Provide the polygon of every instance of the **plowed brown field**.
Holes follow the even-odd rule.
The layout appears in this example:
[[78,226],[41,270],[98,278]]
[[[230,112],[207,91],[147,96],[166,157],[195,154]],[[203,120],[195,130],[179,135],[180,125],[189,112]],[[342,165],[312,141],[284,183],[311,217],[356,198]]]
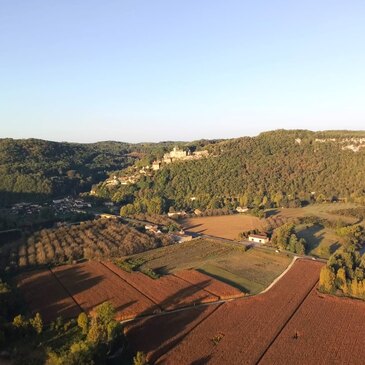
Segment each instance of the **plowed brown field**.
[[228,299],[242,297],[244,296],[244,293],[237,289],[227,284],[217,280],[209,276],[199,272],[195,270],[185,270],[174,273],[174,275],[192,284],[205,290],[221,299]]
[[[322,264],[306,260],[298,260],[282,279],[275,284],[273,288],[264,294],[253,297],[239,299],[223,304],[214,312],[188,334],[173,348],[158,359],[156,364],[188,364],[197,363],[226,364],[252,364],[257,362],[271,343],[280,332],[317,282]],[[157,345],[155,351],[150,354],[152,358],[161,351]],[[139,334],[143,337],[143,328]],[[164,319],[160,316],[162,325]]]
[[[236,295],[236,289],[222,283],[222,288],[217,280],[204,275],[198,278],[205,280],[195,281],[198,285],[173,275],[167,275],[155,280],[141,273],[128,273],[109,262],[101,262],[92,261],[79,264],[59,266],[50,270],[33,271],[18,277],[17,281],[21,290],[24,294],[30,309],[34,312],[40,312],[47,323],[61,315],[65,318],[75,317],[82,311],[89,312],[96,306],[106,301],[110,301],[116,309],[118,320],[124,320],[146,315],[155,314],[164,310],[168,311],[198,304],[215,302],[219,300],[219,296],[229,292]],[[220,294],[215,295],[210,292],[221,290]],[[204,290],[204,286],[211,287],[211,291]]]
[[24,296],[26,302],[32,313],[39,312],[42,316],[44,322],[49,323],[60,315],[64,318],[69,318],[76,317],[81,311],[79,307],[59,283],[51,271],[47,269],[48,270],[35,271],[23,274],[17,277],[17,284]]
[[106,301],[110,301],[116,309],[118,319],[122,320],[134,317],[143,314],[152,314],[158,307],[150,300],[140,293],[110,270],[100,263],[95,261],[88,262],[76,265],[67,265],[58,267],[52,270],[57,277],[85,312],[88,312],[98,305]]
[[268,350],[260,363],[268,365],[277,364],[344,364],[361,365],[365,363],[365,302],[343,298],[339,298],[320,294],[314,288],[309,296]]
[[173,275],[166,275],[156,280],[138,272],[127,273],[113,264],[105,262],[105,265],[132,286],[156,303],[164,310],[172,310],[194,304],[213,302],[218,300],[218,297],[204,290],[203,287],[198,287],[188,282]]
[[127,324],[125,328],[125,332],[131,345],[132,352],[142,351],[147,355],[149,362],[154,362],[158,357],[162,355],[183,339],[189,332],[218,308],[220,304],[211,304],[211,305],[192,308],[186,310],[155,317],[140,319]]

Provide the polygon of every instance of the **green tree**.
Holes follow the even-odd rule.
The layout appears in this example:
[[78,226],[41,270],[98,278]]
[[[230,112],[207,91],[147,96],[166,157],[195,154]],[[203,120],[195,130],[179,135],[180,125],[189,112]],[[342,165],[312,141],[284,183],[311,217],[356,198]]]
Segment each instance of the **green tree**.
[[89,341],[96,344],[101,343],[108,343],[108,327],[110,323],[114,321],[115,314],[115,310],[110,302],[104,302],[98,306],[92,311],[91,315],[91,319],[89,331],[87,337]]
[[142,352],[139,351],[135,356],[133,359],[133,365],[148,365],[147,358],[146,360],[146,355]]
[[80,313],[77,319],[78,326],[81,328],[83,334],[86,335],[88,331],[88,325],[89,323],[87,314],[83,312],[81,313]]
[[298,247],[296,247],[298,243],[298,241],[297,236],[295,234],[291,234],[289,241],[289,243],[288,247],[289,251],[293,252],[297,252],[296,248]]
[[332,293],[335,289],[335,280],[336,276],[332,269],[328,266],[324,266],[321,270],[320,274],[320,278],[319,282],[321,290],[325,292]]
[[296,242],[295,248],[295,252],[300,255],[304,255],[306,250],[306,241],[302,238]]
[[33,319],[30,319],[30,324],[36,332],[37,334],[41,334],[43,330],[43,321],[40,314],[38,313],[36,313]]
[[23,315],[19,314],[20,315],[15,316],[13,320],[12,324],[15,328],[24,330],[28,328],[29,323]]
[[114,341],[119,338],[122,334],[122,328],[120,323],[116,321],[112,320],[114,321],[109,322],[107,326],[107,336],[108,342],[110,342]]
[[348,290],[347,287],[346,270],[342,267],[338,269],[336,276],[335,283],[336,281],[336,286],[342,290],[344,294],[346,294]]

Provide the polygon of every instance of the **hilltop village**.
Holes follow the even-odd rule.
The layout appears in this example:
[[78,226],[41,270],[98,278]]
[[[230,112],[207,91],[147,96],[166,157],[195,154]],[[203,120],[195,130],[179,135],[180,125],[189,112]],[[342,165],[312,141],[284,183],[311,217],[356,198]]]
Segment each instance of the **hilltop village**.
[[[121,176],[114,175],[105,181],[106,186],[131,185],[135,184],[144,176],[153,176],[154,172],[159,170],[165,166],[177,162],[197,160],[205,157],[209,157],[209,154],[207,150],[197,151],[192,152],[190,149],[181,149],[175,146],[172,151],[165,153],[162,159],[155,160],[149,165],[144,166],[140,168],[133,166],[124,170]],[[95,195],[95,190],[91,189],[91,195]]]

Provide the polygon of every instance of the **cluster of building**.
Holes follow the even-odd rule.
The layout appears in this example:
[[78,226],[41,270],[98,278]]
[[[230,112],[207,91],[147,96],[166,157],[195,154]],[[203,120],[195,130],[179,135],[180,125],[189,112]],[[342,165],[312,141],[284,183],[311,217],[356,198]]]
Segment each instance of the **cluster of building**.
[[[151,166],[145,166],[140,169],[135,168],[137,167],[132,167],[124,171],[125,175],[121,176],[114,175],[105,181],[106,186],[132,185],[137,183],[143,176],[153,176],[153,171],[159,170],[164,164],[168,164],[172,163],[176,161],[191,160],[196,160],[209,155],[207,150],[201,151],[191,152],[189,149],[185,150],[179,149],[178,147],[174,147],[172,151],[164,154],[163,159],[154,161]],[[91,190],[90,194],[95,196],[95,190]]]
[[174,147],[172,151],[164,154],[163,159],[161,160],[157,160],[153,162],[152,167],[153,170],[159,170],[163,164],[169,164],[177,161],[192,160],[196,160],[204,157],[208,157],[210,155],[209,154],[207,150],[191,152],[189,149],[185,150],[179,149],[178,147]]
[[343,150],[350,150],[354,152],[358,152],[362,149],[365,149],[365,138],[361,137],[350,137],[348,138],[321,138],[323,139],[317,138],[316,137],[315,142],[323,143],[330,142],[337,142],[343,145],[341,148]]
[[85,208],[91,208],[91,203],[86,202],[80,198],[76,199],[70,196],[65,198],[60,199],[56,199],[52,201],[52,207],[54,210],[56,214],[63,214],[71,212],[78,213],[85,213]]
[[10,214],[19,215],[35,215],[39,214],[42,209],[47,208],[52,210],[56,214],[63,214],[71,212],[80,213],[86,213],[83,209],[87,208],[91,208],[91,204],[86,202],[80,198],[76,199],[72,197],[67,197],[65,198],[52,200],[51,204],[49,202],[41,204],[22,202],[14,204],[10,209]]
[[22,202],[20,203],[14,204],[10,209],[10,214],[19,215],[28,215],[39,214],[39,213],[43,206],[39,204],[38,204]]
[[[185,231],[181,230],[178,232],[176,232],[169,234],[171,238],[172,238],[174,242],[179,243],[183,242],[190,241],[194,238],[193,237],[191,234],[187,234]],[[162,233],[158,225],[150,224],[146,224],[145,226],[145,230],[152,233],[157,235]]]

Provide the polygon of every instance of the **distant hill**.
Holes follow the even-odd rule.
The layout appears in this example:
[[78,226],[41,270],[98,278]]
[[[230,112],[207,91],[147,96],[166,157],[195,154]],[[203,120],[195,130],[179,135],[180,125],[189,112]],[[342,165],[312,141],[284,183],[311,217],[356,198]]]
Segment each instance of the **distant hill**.
[[18,201],[22,199],[30,200],[45,196],[51,196],[71,193],[89,189],[92,184],[105,178],[110,170],[123,168],[135,161],[129,156],[130,144],[115,142],[103,142],[91,144],[81,144],[53,142],[35,139],[18,140],[10,139],[0,139],[0,199],[3,204],[10,201]]
[[[138,159],[142,158],[153,159],[161,156],[174,146],[177,142],[145,143],[133,144],[110,141],[86,144],[47,141],[38,139],[9,139],[0,139],[0,206],[21,201],[34,201],[67,194],[72,194],[84,191],[89,191],[92,185],[104,180],[112,171],[120,170],[132,164]],[[211,142],[205,141],[196,141],[193,145],[204,145]],[[192,144],[184,142],[177,143],[183,146]]]
[[107,188],[101,183],[96,189],[97,193],[129,204],[127,209],[128,213],[147,211],[151,213],[166,211],[171,207],[177,209],[198,208],[202,209],[234,208],[238,205],[244,206],[263,207],[299,206],[305,204],[327,200],[345,199],[365,204],[365,131],[334,131],[314,132],[303,130],[278,130],[262,133],[256,137],[245,137],[223,141],[206,147],[210,152],[210,157],[195,161],[176,162],[165,166],[152,177],[146,177],[134,185]]

